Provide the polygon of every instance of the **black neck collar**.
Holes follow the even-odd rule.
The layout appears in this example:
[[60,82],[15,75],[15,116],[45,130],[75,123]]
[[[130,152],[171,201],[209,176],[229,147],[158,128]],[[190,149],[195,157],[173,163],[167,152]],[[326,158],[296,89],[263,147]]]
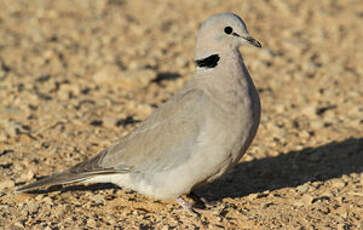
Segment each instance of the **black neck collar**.
[[218,54],[214,54],[202,59],[199,59],[195,61],[198,67],[203,68],[213,68],[217,66],[220,59],[220,58]]

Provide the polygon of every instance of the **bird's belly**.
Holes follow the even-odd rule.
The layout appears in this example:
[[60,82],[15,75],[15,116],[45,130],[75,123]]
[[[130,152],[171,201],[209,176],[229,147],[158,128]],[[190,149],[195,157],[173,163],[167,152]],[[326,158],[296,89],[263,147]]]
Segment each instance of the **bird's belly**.
[[248,103],[243,106],[251,107],[249,109],[243,108],[236,108],[237,111],[241,113],[244,112],[242,117],[240,116],[230,117],[225,120],[225,128],[220,130],[225,134],[221,134],[221,138],[220,143],[216,142],[216,143],[226,147],[216,154],[220,155],[219,164],[215,167],[215,171],[211,172],[209,176],[203,184],[212,182],[222,176],[230,169],[236,165],[240,160],[252,142],[256,134],[259,123],[259,111],[258,106],[253,105]]
[[131,175],[132,179],[130,180],[133,182],[138,181],[135,183],[133,183],[128,187],[142,194],[150,196],[158,199],[169,200],[173,200],[177,199],[181,195],[189,193],[192,187],[194,179],[194,175],[186,175],[188,166],[186,164],[185,167],[175,168],[177,169],[171,169],[167,171],[151,172],[145,172],[146,174]]

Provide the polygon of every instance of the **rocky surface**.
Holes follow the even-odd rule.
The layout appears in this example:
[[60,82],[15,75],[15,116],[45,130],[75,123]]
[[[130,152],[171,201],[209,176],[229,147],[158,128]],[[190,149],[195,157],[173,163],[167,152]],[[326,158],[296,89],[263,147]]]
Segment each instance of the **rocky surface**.
[[[2,1],[0,18],[0,229],[328,229],[359,229],[363,227],[363,42],[363,2],[359,0],[338,1],[328,0],[285,1],[281,0],[261,1],[217,0],[183,1],[161,0],[143,1],[139,0],[25,1]],[[181,208],[174,201],[159,201],[108,184],[94,185],[77,185],[45,193],[41,191],[37,194],[15,194],[15,188],[38,178],[67,168],[93,155],[129,132],[179,89],[196,69],[193,62],[195,38],[198,27],[209,15],[232,10],[244,18],[252,35],[262,42],[263,49],[245,47],[241,49],[248,67],[260,92],[263,110],[261,125],[254,143],[239,165],[221,179],[198,190],[197,193],[216,203],[214,208],[200,211],[203,217],[197,218]]]

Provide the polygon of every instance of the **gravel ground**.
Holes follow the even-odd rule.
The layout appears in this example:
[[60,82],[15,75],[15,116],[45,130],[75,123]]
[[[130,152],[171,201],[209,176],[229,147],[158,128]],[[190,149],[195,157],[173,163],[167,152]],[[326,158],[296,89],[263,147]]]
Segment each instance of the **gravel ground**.
[[[5,229],[289,229],[363,229],[363,223],[363,44],[363,2],[359,0],[336,1],[294,0],[245,1],[193,0],[176,1],[157,0],[143,1],[139,0],[19,1],[0,0],[0,228]],[[254,143],[239,165],[221,179],[198,190],[197,193],[216,203],[215,208],[200,211],[203,217],[197,218],[181,208],[173,201],[159,201],[108,184],[94,185],[76,185],[46,193],[41,191],[36,194],[15,194],[15,188],[38,178],[69,167],[91,156],[129,132],[183,86],[195,69],[193,61],[196,32],[200,23],[213,13],[232,11],[244,17],[252,35],[262,42],[264,49],[242,47],[245,60],[261,96],[263,111],[260,129]]]

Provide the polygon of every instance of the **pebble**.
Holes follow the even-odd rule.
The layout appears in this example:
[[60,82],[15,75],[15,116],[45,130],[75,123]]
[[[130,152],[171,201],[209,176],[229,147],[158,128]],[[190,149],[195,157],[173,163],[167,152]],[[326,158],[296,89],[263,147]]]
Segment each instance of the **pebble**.
[[281,113],[285,112],[286,108],[284,104],[276,104],[274,108],[277,113]]
[[96,222],[93,218],[91,218],[87,220],[87,225],[91,227],[95,228],[97,223]]
[[304,193],[308,191],[310,187],[308,184],[304,184],[299,186],[295,189],[300,193]]
[[346,184],[342,179],[336,178],[338,179],[333,179],[330,181],[331,185],[332,186],[336,188],[342,188],[346,186]]
[[5,133],[9,135],[11,137],[12,137],[16,136],[17,132],[16,131],[18,128],[19,130],[21,129],[21,125],[18,124],[12,121],[5,119],[0,119],[0,125],[4,127],[5,131]]
[[100,204],[104,203],[104,195],[98,194],[92,197],[94,201],[96,204]]
[[117,123],[118,120],[120,120],[114,117],[105,116],[102,120],[104,125],[110,127],[114,127]]
[[298,207],[302,207],[306,204],[301,200],[298,200],[294,202],[294,205]]
[[34,213],[39,209],[40,205],[40,203],[36,201],[32,201],[28,202],[27,208],[29,212],[30,213]]
[[60,87],[59,92],[58,90],[58,95],[61,99],[65,100],[69,99],[69,95],[71,92],[74,96],[78,96],[80,93],[80,89],[77,85],[67,84],[62,84]]
[[308,194],[304,194],[301,199],[304,203],[307,207],[308,206],[311,205],[311,204],[313,200],[314,199],[312,195]]
[[15,223],[9,228],[12,230],[21,230],[25,229],[23,224],[19,221]]
[[34,175],[33,171],[29,170],[28,170],[22,174],[21,175],[16,181],[18,182],[22,182],[29,181],[34,177]]
[[251,193],[253,194],[249,194],[248,197],[249,200],[254,200],[258,198],[259,194],[257,193]]
[[105,83],[111,83],[109,84],[115,83],[115,80],[118,75],[120,75],[120,71],[118,66],[114,65],[106,65],[101,68],[93,75],[93,79],[96,83],[100,84]]
[[6,141],[7,140],[7,136],[5,132],[0,132],[0,142]]
[[308,105],[304,107],[301,111],[301,113],[309,117],[310,119],[316,117],[316,107],[313,105]]
[[16,185],[15,184],[12,180],[8,179],[6,179],[0,182],[0,189],[11,188],[12,188]]
[[155,71],[146,69],[148,70],[143,70],[131,71],[123,72],[122,76],[127,79],[129,79],[134,83],[137,88],[142,88],[147,86],[152,80],[156,78],[157,75]]
[[309,124],[310,124],[310,127],[317,130],[323,128],[324,126],[324,121],[320,119],[314,119],[316,120],[311,120]]
[[308,131],[304,130],[300,130],[298,134],[300,138],[306,139],[306,138],[310,137],[310,135]]

